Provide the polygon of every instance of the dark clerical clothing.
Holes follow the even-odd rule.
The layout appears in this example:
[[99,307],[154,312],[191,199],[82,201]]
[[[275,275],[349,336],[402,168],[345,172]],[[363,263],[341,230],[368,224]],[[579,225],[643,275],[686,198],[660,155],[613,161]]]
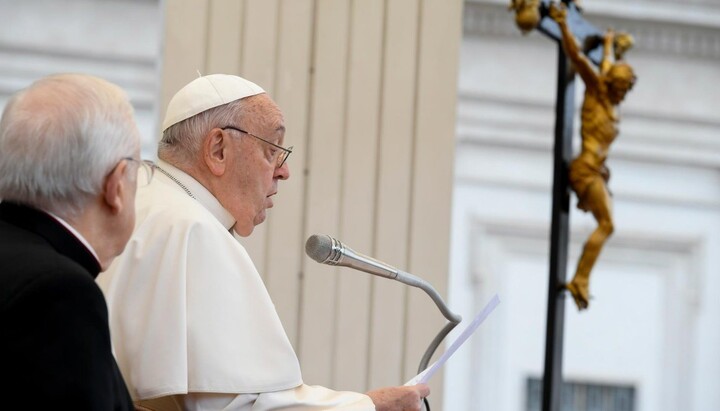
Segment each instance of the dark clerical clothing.
[[131,400],[112,353],[107,308],[103,295],[94,280],[100,270],[100,265],[90,250],[74,235],[58,221],[46,213],[18,204],[3,202],[0,206],[0,380],[0,409],[14,410],[21,409],[133,410]]

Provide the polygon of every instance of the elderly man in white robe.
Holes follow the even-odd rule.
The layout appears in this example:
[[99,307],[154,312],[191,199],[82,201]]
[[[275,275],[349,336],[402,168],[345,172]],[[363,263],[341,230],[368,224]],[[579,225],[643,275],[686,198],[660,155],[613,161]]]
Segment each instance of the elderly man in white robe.
[[134,233],[124,252],[98,280],[108,300],[114,347],[121,370],[136,403],[154,409],[217,410],[319,410],[336,409],[359,410],[420,410],[422,398],[430,394],[427,385],[381,388],[364,394],[338,391],[303,384],[298,361],[262,281],[248,254],[233,236],[233,231],[243,237],[251,234],[255,226],[263,222],[277,192],[279,181],[290,177],[287,159],[292,150],[283,147],[285,130],[282,112],[261,87],[240,77],[219,74],[200,77],[182,88],[170,101],[164,122],[155,177],[149,186],[137,193],[137,221]]

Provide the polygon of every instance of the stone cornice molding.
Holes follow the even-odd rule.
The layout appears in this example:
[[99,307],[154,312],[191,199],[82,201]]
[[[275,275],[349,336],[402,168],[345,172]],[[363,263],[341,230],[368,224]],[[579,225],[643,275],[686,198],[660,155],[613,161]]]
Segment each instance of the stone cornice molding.
[[52,47],[26,47],[0,42],[0,97],[6,97],[43,76],[59,72],[86,72],[90,69],[95,74],[117,84],[126,90],[132,102],[136,109],[151,109],[155,103],[157,90],[157,63],[154,58],[150,58],[143,56],[126,56],[109,53],[100,54],[91,50],[64,50]]
[[[716,59],[720,59],[720,8],[702,4],[682,5],[677,3],[623,2],[606,1],[602,2],[586,2],[584,13],[588,20],[600,28],[610,27],[631,33],[636,39],[635,50],[643,50],[653,52]],[[514,15],[506,8],[510,1],[490,0],[466,1],[464,16],[464,36],[478,36],[523,37],[514,22]],[[527,36],[529,40],[539,40],[541,34],[533,32]]]
[[113,50],[106,50],[101,53],[95,50],[79,48],[63,48],[48,44],[39,45],[35,44],[25,44],[13,43],[0,40],[0,52],[5,53],[30,56],[37,55],[43,55],[49,57],[61,59],[67,59],[90,60],[111,64],[111,63],[128,64],[149,67],[154,67],[156,63],[156,57],[137,54],[124,54],[116,52]]
[[[620,159],[661,164],[672,164],[700,168],[720,169],[720,141],[716,138],[720,133],[720,121],[701,119],[680,115],[655,114],[624,109],[620,141],[613,146],[613,156]],[[459,144],[495,146],[547,152],[552,151],[553,106],[550,102],[522,101],[495,96],[472,94],[461,92],[458,98],[458,116],[456,133]],[[578,138],[576,119],[574,138]]]

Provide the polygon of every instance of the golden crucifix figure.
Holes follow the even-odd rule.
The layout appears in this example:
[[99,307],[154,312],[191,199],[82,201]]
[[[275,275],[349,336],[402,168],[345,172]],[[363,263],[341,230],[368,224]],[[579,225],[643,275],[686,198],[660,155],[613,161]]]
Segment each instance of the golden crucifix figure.
[[566,20],[567,10],[552,3],[549,10],[550,17],[558,23],[562,36],[563,49],[585,84],[585,93],[581,111],[581,128],[582,148],[580,154],[570,163],[569,174],[570,184],[578,198],[578,208],[592,213],[598,225],[586,242],[573,279],[566,285],[580,310],[587,309],[589,301],[589,279],[591,271],[604,244],[613,231],[613,226],[611,196],[607,186],[609,171],[605,164],[610,146],[618,134],[619,115],[616,109],[636,80],[632,67],[623,61],[611,61],[613,46],[619,39],[624,48],[616,53],[619,58],[632,43],[632,37],[617,39],[612,30],[608,30],[604,37],[604,52],[598,73],[580,49],[575,38],[569,29]]

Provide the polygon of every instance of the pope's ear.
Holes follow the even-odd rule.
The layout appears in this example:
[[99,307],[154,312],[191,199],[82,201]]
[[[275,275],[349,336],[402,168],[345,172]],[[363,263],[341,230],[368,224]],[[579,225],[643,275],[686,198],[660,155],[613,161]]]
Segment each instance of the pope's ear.
[[117,165],[106,178],[104,182],[102,200],[111,212],[113,214],[118,214],[123,211],[124,203],[123,201],[124,197],[128,195],[129,189],[129,185],[133,181],[125,176],[130,172],[129,161],[125,159],[120,161]]
[[229,137],[219,128],[214,128],[207,134],[203,140],[203,144],[202,148],[203,152],[203,157],[205,164],[213,175],[220,176],[224,174],[227,164],[227,151],[229,148]]

